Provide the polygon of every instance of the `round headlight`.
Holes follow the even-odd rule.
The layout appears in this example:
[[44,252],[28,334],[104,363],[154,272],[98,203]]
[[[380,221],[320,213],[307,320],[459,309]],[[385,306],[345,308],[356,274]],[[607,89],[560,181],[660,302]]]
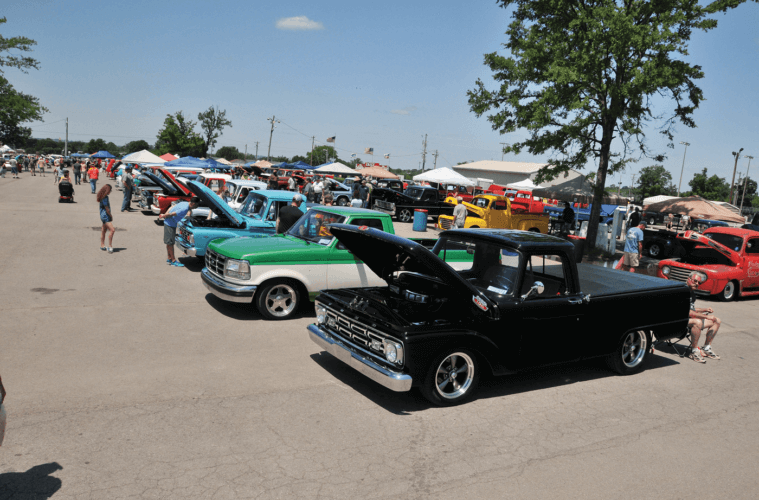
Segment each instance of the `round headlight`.
[[670,267],[668,266],[663,266],[662,269],[662,274],[666,276],[668,276],[670,272]]
[[708,277],[706,273],[701,272],[697,272],[697,273],[701,280],[701,283],[704,283],[707,279]]
[[394,363],[397,359],[397,350],[395,345],[390,343],[385,343],[384,349],[384,353],[386,358],[389,362]]
[[316,317],[317,323],[321,325],[325,323],[327,319],[327,309],[321,304],[316,304],[315,307]]

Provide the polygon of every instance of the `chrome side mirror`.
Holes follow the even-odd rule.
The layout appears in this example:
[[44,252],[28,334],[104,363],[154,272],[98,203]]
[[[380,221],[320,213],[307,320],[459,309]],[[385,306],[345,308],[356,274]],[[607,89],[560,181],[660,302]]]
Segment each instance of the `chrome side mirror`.
[[542,282],[536,281],[528,292],[521,296],[521,301],[524,301],[530,297],[534,295],[541,295],[544,291],[544,285]]

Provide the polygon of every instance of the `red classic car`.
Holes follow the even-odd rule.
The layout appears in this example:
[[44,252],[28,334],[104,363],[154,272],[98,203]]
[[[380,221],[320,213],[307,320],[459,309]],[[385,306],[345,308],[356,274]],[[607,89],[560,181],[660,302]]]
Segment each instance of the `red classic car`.
[[700,295],[716,295],[725,302],[740,297],[759,295],[759,232],[741,228],[718,227],[706,230],[703,234],[690,230],[677,235],[678,241],[685,250],[685,257],[659,261],[657,277],[685,282],[692,271],[698,272],[703,280],[695,292]]

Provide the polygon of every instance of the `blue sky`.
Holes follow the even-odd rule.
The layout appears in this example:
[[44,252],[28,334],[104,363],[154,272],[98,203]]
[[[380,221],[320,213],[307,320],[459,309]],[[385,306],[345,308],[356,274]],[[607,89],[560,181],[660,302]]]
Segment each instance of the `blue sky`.
[[[451,166],[460,161],[501,159],[500,144],[522,136],[522,132],[502,136],[491,129],[485,118],[476,118],[467,106],[466,93],[479,77],[494,87],[482,55],[501,49],[510,14],[492,1],[386,1],[382,2],[310,1],[251,2],[145,1],[116,2],[29,0],[7,4],[0,12],[9,19],[3,27],[3,36],[25,35],[39,42],[33,54],[42,68],[27,75],[11,69],[4,74],[19,90],[37,96],[50,110],[43,123],[32,124],[34,137],[64,137],[64,119],[68,116],[70,140],[88,140],[96,136],[120,144],[143,138],[152,144],[166,114],[181,110],[193,117],[213,104],[225,109],[234,126],[225,130],[216,147],[231,145],[254,153],[257,140],[260,154],[266,154],[269,138],[269,116],[282,120],[273,133],[272,155],[306,154],[313,135],[318,146],[334,135],[340,157],[349,158],[352,152],[369,161],[362,149],[374,147],[374,160],[402,168],[417,168],[421,161],[422,135],[428,134],[428,152],[439,151],[438,166]],[[683,185],[702,168],[731,180],[733,161],[731,152],[742,147],[759,162],[757,135],[759,68],[759,4],[751,3],[718,18],[720,26],[709,34],[695,33],[690,48],[690,60],[702,65],[707,77],[699,82],[707,99],[695,113],[696,129],[679,126],[674,143],[689,141]],[[682,160],[682,145],[668,151],[654,130],[649,131],[650,144],[670,156],[664,163],[677,183]],[[622,178],[625,185],[649,160],[630,165]],[[548,157],[506,155],[505,160],[541,162]],[[747,159],[740,159],[739,170],[745,172]],[[389,163],[381,156],[390,153]]]

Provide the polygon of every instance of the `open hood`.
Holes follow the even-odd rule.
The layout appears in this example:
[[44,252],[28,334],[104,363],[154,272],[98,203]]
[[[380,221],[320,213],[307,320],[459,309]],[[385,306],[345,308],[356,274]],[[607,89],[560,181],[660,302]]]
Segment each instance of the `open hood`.
[[164,179],[150,172],[145,172],[140,175],[151,180],[155,185],[160,186],[165,194],[169,195],[173,195],[178,194],[176,188],[171,184]]
[[185,186],[176,181],[175,176],[170,172],[166,170],[162,169],[157,169],[156,174],[168,183],[175,187],[177,195],[186,195],[190,193]]
[[392,274],[399,271],[413,272],[437,278],[448,285],[465,300],[474,300],[480,309],[493,317],[497,316],[497,309],[494,303],[464,279],[449,265],[425,247],[408,239],[365,226],[359,226],[343,224],[331,224],[330,229],[331,233],[357,257],[367,265],[380,277],[392,285]]
[[736,252],[718,242],[711,239],[706,236],[699,233],[696,231],[690,230],[677,235],[677,238],[685,250],[690,253],[694,250],[697,245],[702,245],[728,258],[734,265],[740,265],[742,261],[741,256]]
[[238,227],[243,226],[243,220],[240,215],[229,207],[222,199],[206,186],[196,181],[188,181],[186,185],[192,194],[200,198],[204,204],[210,208],[217,216],[226,218],[233,224]]
[[466,208],[467,210],[470,214],[474,214],[479,218],[484,218],[485,214],[485,210],[482,208],[478,207],[478,206],[468,202],[463,202],[463,204]]

